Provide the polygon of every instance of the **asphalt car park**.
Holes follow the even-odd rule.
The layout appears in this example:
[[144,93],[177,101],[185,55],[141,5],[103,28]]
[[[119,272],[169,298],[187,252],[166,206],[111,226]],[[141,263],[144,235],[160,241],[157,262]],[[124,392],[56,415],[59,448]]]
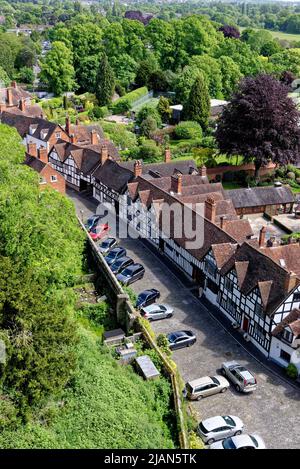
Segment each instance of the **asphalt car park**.
[[[223,362],[234,360],[238,362],[253,373],[257,380],[257,389],[252,393],[243,394],[236,391],[233,385],[223,394],[217,394],[192,403],[200,421],[218,415],[235,415],[243,420],[245,433],[258,434],[263,438],[267,448],[300,448],[300,395],[299,391],[275,375],[258,362],[226,331],[220,325],[209,313],[201,301],[194,297],[188,287],[151,251],[140,240],[122,239],[119,244],[126,249],[127,255],[137,262],[142,264],[145,269],[144,277],[130,286],[137,293],[150,288],[155,288],[160,291],[159,303],[171,305],[174,309],[173,317],[152,322],[152,326],[156,334],[173,332],[179,330],[192,330],[197,336],[197,342],[190,347],[174,351],[173,358],[177,364],[184,380],[188,381],[207,376],[213,376],[221,372],[220,368]],[[77,195],[73,197],[78,213],[84,208],[87,218],[94,208],[90,201],[81,200]]]

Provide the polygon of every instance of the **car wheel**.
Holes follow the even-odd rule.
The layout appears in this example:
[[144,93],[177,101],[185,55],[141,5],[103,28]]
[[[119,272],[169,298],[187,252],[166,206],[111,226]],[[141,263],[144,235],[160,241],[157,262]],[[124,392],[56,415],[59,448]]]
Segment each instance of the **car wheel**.
[[211,440],[210,438],[207,442],[208,445],[210,445],[214,443],[215,441],[213,438]]
[[240,386],[238,385],[235,386],[235,387],[237,391],[237,392],[241,392]]
[[236,432],[235,431],[234,436],[239,435],[243,434],[242,433],[242,431],[240,430]]
[[203,397],[204,396],[200,395],[197,397],[197,401],[199,401],[203,399]]
[[221,388],[223,389],[219,392],[224,393],[227,391],[227,388]]
[[226,376],[226,372],[224,368],[222,368],[221,371],[222,375],[225,376]]
[[171,318],[172,317],[172,313],[171,313],[167,315],[167,318]]

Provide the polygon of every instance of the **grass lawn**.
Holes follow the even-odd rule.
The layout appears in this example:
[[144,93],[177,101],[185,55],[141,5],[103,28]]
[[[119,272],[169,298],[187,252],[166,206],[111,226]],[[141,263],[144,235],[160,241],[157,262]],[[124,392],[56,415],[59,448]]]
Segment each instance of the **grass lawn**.
[[[266,31],[270,32],[274,38],[290,41],[300,41],[300,34],[294,34],[286,33],[278,31],[274,31],[266,29]],[[243,27],[240,27],[238,28],[242,31],[247,28]],[[254,28],[252,29],[259,30],[264,28]]]
[[291,191],[295,194],[296,194],[300,193],[300,188],[295,188],[291,187]]

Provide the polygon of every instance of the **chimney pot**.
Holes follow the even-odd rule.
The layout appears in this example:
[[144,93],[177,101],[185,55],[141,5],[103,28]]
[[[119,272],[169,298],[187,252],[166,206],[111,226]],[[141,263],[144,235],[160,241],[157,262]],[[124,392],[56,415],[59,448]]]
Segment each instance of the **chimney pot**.
[[65,130],[68,135],[70,135],[71,125],[70,117],[67,114],[66,119]]
[[169,163],[171,160],[171,153],[170,148],[166,148],[165,151],[165,163]]
[[31,142],[27,144],[27,153],[31,156],[37,157],[37,148],[36,143],[33,143]]
[[19,103],[19,107],[22,112],[25,112],[26,108],[25,99],[23,98],[21,98]]
[[42,162],[47,164],[48,162],[48,153],[46,148],[42,147],[41,146],[38,150],[38,156],[39,158]]
[[215,223],[216,215],[216,204],[215,200],[211,197],[208,197],[205,202],[205,217],[213,223]]
[[70,134],[70,141],[72,144],[76,144],[77,143],[77,139],[75,134]]
[[171,176],[171,191],[179,195],[181,195],[182,191],[182,174],[178,173]]
[[13,99],[12,92],[11,88],[7,88],[7,104],[8,106],[12,106],[13,104]]
[[103,165],[106,161],[108,158],[108,149],[107,145],[103,145],[101,149],[101,165]]
[[91,135],[91,143],[92,145],[96,145],[99,144],[99,140],[98,133],[94,130],[92,130]]
[[225,216],[221,216],[220,219],[220,228],[223,229],[225,228],[226,217]]
[[201,165],[203,166],[200,168],[200,176],[204,177],[207,176],[207,169],[205,165]]
[[134,164],[134,177],[136,178],[142,175],[142,164],[140,160],[136,160]]
[[259,238],[259,247],[263,247],[265,246],[265,242],[266,232],[267,230],[265,226],[263,226],[260,231]]

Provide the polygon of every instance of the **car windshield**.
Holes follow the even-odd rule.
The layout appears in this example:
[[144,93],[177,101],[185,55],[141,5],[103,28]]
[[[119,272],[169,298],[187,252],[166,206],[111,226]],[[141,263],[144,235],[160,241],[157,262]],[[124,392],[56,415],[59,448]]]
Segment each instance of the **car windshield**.
[[172,343],[173,342],[179,337],[175,334],[171,334],[169,335],[169,339]]
[[116,251],[112,250],[114,251],[110,251],[107,256],[107,258],[113,258],[117,255],[118,255],[120,251]]
[[208,431],[205,427],[202,422],[199,424],[199,427],[202,433],[207,434],[208,432]]
[[149,293],[150,292],[144,292],[140,294],[139,293],[138,300],[138,301],[142,301],[146,299],[148,297]]
[[110,246],[112,244],[112,240],[107,240],[103,242],[102,241],[101,246],[102,248],[106,248]]
[[228,438],[224,440],[222,444],[224,449],[236,449],[236,447],[232,440],[232,438]]
[[126,259],[121,259],[123,258],[116,260],[116,262],[114,262],[113,266],[116,267],[120,267],[121,264],[122,266],[123,262],[126,262]]
[[210,377],[214,384],[219,385],[220,383],[217,378],[213,377]]
[[162,311],[166,311],[166,307],[162,305],[160,305],[160,310]]
[[250,437],[253,442],[256,448],[257,446],[258,448],[258,443],[256,439],[251,435],[250,436]]
[[236,426],[235,425],[234,421],[233,420],[230,416],[223,416],[223,418],[228,425],[232,427]]
[[122,275],[126,277],[128,277],[132,275],[133,271],[130,267],[123,270],[125,271],[122,271]]

